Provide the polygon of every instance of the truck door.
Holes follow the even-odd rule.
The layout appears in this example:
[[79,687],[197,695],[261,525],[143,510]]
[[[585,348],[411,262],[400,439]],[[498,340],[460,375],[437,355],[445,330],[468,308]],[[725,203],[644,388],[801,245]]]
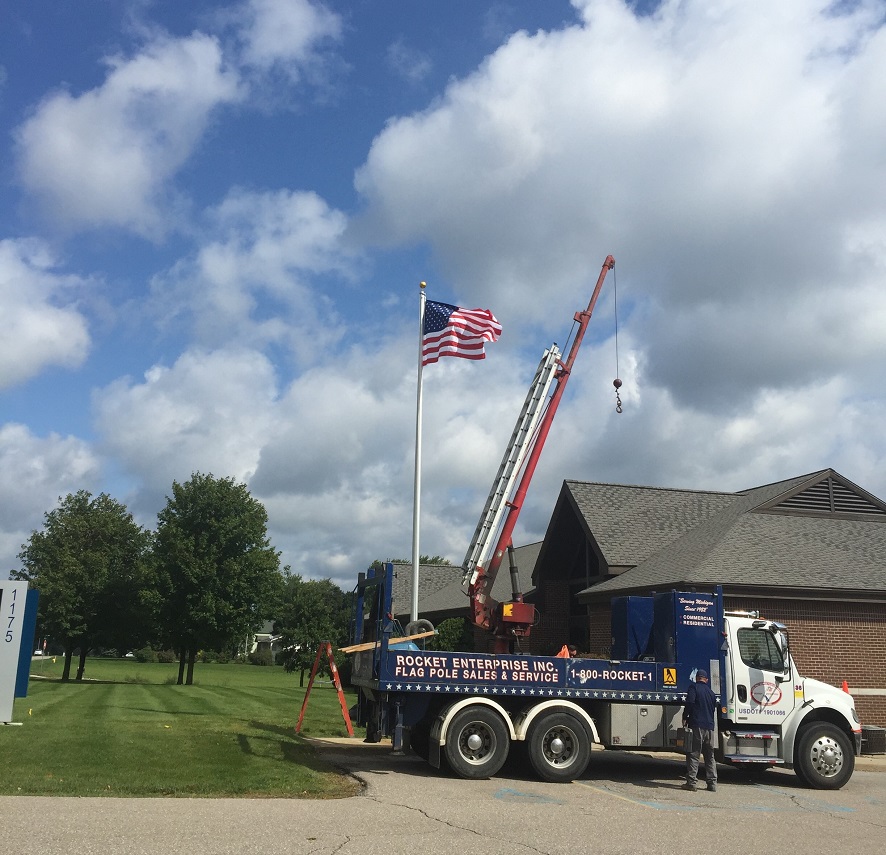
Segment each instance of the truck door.
[[794,708],[795,698],[792,679],[791,660],[788,652],[786,635],[782,632],[774,631],[771,623],[759,626],[745,627],[737,629],[737,650],[731,658],[735,691],[733,701],[735,705],[735,722],[755,725],[779,726]]

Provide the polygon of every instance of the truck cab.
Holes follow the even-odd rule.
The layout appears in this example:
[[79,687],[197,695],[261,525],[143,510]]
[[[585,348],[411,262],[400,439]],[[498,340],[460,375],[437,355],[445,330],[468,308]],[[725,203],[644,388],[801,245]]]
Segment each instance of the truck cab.
[[827,684],[801,675],[791,656],[787,628],[781,623],[761,618],[757,612],[726,612],[723,617],[724,635],[728,641],[722,662],[724,672],[719,743],[721,760],[751,771],[764,769],[769,765],[783,765],[794,770],[807,785],[819,788],[839,788],[848,780],[854,768],[854,756],[860,749],[861,728],[851,695]]

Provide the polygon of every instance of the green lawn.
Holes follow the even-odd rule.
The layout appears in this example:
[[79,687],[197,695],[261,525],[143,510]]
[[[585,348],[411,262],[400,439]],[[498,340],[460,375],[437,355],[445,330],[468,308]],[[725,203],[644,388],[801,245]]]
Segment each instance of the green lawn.
[[[193,686],[176,686],[177,665],[138,663],[128,660],[88,659],[84,682],[60,682],[62,659],[33,661],[28,697],[15,702],[14,719],[24,726],[0,727],[0,794],[91,796],[234,796],[322,798],[350,796],[358,790],[355,781],[325,766],[308,743],[294,732],[305,690],[299,687],[298,674],[286,674],[282,668],[244,665],[196,664]],[[344,736],[348,735],[334,687],[314,685],[302,729],[303,736]],[[354,695],[345,693],[348,706],[354,702]]]

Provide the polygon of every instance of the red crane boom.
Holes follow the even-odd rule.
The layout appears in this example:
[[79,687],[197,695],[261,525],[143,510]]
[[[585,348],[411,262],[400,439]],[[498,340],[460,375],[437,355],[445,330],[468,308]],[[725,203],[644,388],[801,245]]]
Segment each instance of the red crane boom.
[[[512,601],[501,603],[491,598],[491,591],[506,551],[511,545],[512,536],[529,486],[570,375],[587,327],[607,273],[616,263],[610,254],[604,262],[589,303],[585,310],[574,315],[578,328],[567,358],[557,362],[553,380],[554,389],[547,407],[531,436],[526,437],[528,447],[519,484],[512,499],[506,502],[508,509],[492,556],[485,568],[478,563],[471,568],[466,558],[465,572],[470,575],[468,594],[470,598],[470,616],[473,624],[495,633],[495,652],[509,652],[516,639],[528,636],[534,619],[534,606],[523,602],[522,593],[517,590],[516,568],[512,568]],[[489,498],[500,489],[497,481]],[[514,436],[519,433],[519,423]]]

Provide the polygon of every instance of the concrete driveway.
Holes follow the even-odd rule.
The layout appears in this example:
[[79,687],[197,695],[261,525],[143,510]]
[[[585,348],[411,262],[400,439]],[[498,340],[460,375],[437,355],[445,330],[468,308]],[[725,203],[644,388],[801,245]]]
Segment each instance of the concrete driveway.
[[607,751],[596,752],[583,780],[559,785],[536,781],[516,763],[491,780],[468,782],[439,773],[414,756],[393,756],[388,746],[339,741],[317,743],[320,754],[365,782],[363,794],[350,799],[326,801],[231,799],[155,799],[0,797],[0,851],[5,855],[287,855],[294,853],[335,853],[341,855],[504,853],[676,853],[697,849],[711,855],[746,850],[795,855],[799,850],[881,854],[886,823],[886,761],[861,757],[856,774],[843,790],[832,792],[803,789],[792,773],[774,769],[759,783],[748,782],[732,769],[721,768],[718,793],[681,791],[682,760],[672,755],[654,757]]

